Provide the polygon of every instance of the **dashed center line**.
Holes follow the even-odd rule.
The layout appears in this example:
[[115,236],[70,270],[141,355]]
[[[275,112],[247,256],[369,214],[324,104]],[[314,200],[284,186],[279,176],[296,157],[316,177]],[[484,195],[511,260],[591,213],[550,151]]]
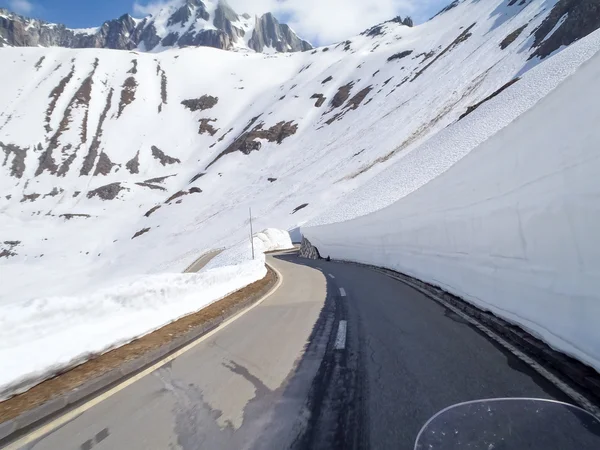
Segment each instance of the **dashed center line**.
[[335,279],[335,276],[331,274],[328,274],[329,277],[333,279]]
[[346,297],[346,293],[344,289],[345,288],[339,288],[340,292],[340,294],[342,297]]
[[345,320],[340,320],[338,330],[335,343],[335,350],[341,350],[345,349],[346,343],[347,325],[347,321]]

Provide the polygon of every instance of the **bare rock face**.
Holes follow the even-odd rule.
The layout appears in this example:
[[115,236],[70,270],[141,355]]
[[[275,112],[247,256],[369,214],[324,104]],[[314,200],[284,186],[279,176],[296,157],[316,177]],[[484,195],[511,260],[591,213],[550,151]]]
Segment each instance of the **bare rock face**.
[[103,200],[114,200],[122,190],[126,189],[119,183],[113,183],[100,187],[87,193],[87,198],[90,199],[96,197],[96,196]]
[[316,99],[315,107],[319,108],[320,107],[323,105],[326,100],[326,97],[322,94],[313,94],[311,97],[311,99]]
[[132,238],[133,239],[134,239],[150,231],[150,228],[145,228],[141,230],[137,232],[136,232]]
[[503,50],[509,47],[521,34],[527,27],[527,24],[520,27],[514,31],[509,34],[499,45],[502,50]]
[[127,14],[116,19],[105,22],[91,34],[69,29],[60,24],[50,24],[43,21],[33,20],[10,12],[4,9],[0,9],[0,34],[9,45],[18,47],[25,46],[38,46],[49,47],[53,46],[71,48],[103,48],[131,50],[137,47],[141,30],[132,17]]
[[215,120],[217,119],[204,118],[199,120],[199,134],[209,134],[210,136],[214,136],[219,130],[215,128],[210,124],[217,121]]
[[256,19],[256,25],[251,39],[248,44],[251,48],[258,52],[262,52],[267,47],[272,48],[279,52],[292,52],[312,50],[313,46],[306,41],[302,40],[285,24],[280,24],[277,20],[270,12]]
[[341,107],[344,103],[349,97],[353,86],[354,86],[354,81],[347,84],[338,88],[338,91],[333,98],[330,104],[331,108],[336,108]]
[[132,174],[138,174],[139,172],[139,164],[140,166],[139,159],[139,150],[134,157],[126,163],[126,169]]
[[162,207],[160,206],[162,205],[158,205],[148,210],[144,215],[145,217],[149,217],[155,212]]
[[110,173],[112,169],[116,164],[112,162],[106,153],[101,152],[97,162],[95,173],[94,171],[94,176],[102,175],[106,176]]
[[216,97],[209,95],[204,95],[197,99],[193,99],[183,100],[181,104],[191,111],[194,112],[199,110],[204,111],[213,108],[219,101],[218,97]]
[[305,208],[310,204],[306,203],[303,203],[305,204],[300,205],[293,210],[291,214],[295,214],[299,211]]
[[400,16],[396,16],[395,18],[390,20],[374,26],[366,30],[360,34],[372,37],[380,36],[385,34],[384,30],[384,26],[389,23],[396,23],[410,27],[414,26],[412,18],[408,16],[404,19]]
[[[174,194],[167,199],[167,200],[163,203],[168,204],[176,200],[188,195],[193,194],[200,193],[204,192],[199,188],[195,187],[193,187],[188,191],[179,191]],[[177,203],[181,203],[180,199]]]
[[388,58],[387,60],[388,62],[396,60],[402,59],[412,54],[413,52],[412,50],[408,50],[393,55]]
[[12,155],[11,172],[11,176],[18,178],[22,178],[23,174],[25,170],[25,160],[27,152],[27,148],[22,148],[15,145],[9,144],[4,144],[0,141],[0,150],[4,150],[5,156],[2,166],[6,165]]
[[240,17],[225,1],[220,1],[215,12],[213,24],[217,30],[222,30],[229,36],[236,40],[245,36],[245,31],[235,26],[234,23],[240,21]]
[[300,258],[312,259],[316,260],[321,259],[317,248],[312,245],[309,240],[303,237],[299,254]]
[[264,123],[261,122],[249,131],[250,127],[255,123],[258,117],[254,117],[234,142],[230,145],[207,166],[207,169],[225,155],[239,151],[248,156],[253,151],[258,151],[262,146],[260,140],[265,140],[269,142],[275,142],[280,145],[284,140],[297,132],[298,125],[291,121],[288,122],[282,121],[274,125],[268,129],[263,129]]
[[157,147],[156,146],[152,146],[151,148],[152,154],[154,158],[160,161],[160,162],[163,166],[181,163],[180,159],[174,158],[173,158],[167,155]]
[[[536,56],[543,58],[548,56],[563,46],[567,46],[600,28],[600,3],[596,0],[559,0],[550,13],[534,33],[534,40],[533,47],[537,49],[531,56],[532,58]],[[546,38],[553,29],[559,25],[552,35]]]
[[30,194],[24,195],[21,201],[21,203],[28,202],[33,202],[37,200],[40,196],[41,195],[37,193],[34,193]]

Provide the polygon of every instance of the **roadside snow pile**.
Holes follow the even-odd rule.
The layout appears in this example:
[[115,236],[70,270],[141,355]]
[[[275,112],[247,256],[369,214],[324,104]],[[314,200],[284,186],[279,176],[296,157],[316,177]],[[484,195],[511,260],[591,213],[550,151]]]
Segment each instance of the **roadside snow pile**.
[[203,308],[250,284],[263,278],[266,274],[264,251],[291,248],[288,232],[270,229],[255,236],[256,259],[252,261],[249,241],[232,247],[214,258],[201,272],[194,274],[161,274],[132,277],[108,288],[83,296],[37,298],[24,302],[0,305],[0,401],[22,392],[66,369],[82,363],[94,356],[123,345]]
[[279,250],[286,250],[294,248],[290,235],[287,231],[269,228],[259,233],[254,238],[255,248],[259,249],[263,252],[269,252]]
[[[600,370],[600,328],[597,321],[600,316],[600,210],[599,155],[600,135],[600,107],[597,101],[600,95],[600,55],[596,54],[533,108],[479,146],[441,175],[384,209],[347,222],[304,228],[303,233],[324,256],[361,262],[394,269],[437,286],[521,326],[550,345]],[[480,119],[482,114],[493,114],[492,105],[512,97],[507,91],[473,114],[473,120]],[[579,51],[600,35],[596,33],[557,56]],[[553,68],[550,61],[538,70]]]

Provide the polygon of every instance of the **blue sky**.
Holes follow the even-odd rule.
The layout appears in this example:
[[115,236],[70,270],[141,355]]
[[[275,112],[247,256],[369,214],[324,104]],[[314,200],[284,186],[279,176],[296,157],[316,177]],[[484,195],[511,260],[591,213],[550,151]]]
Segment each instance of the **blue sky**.
[[21,9],[20,13],[43,19],[50,22],[54,22],[63,23],[70,27],[85,28],[99,25],[104,21],[108,19],[117,17],[125,13],[132,11],[133,1],[113,0],[32,0],[28,2],[32,7],[30,12],[26,12],[29,7],[25,6],[25,2],[14,2],[10,0],[0,0],[0,5],[9,9],[13,9],[11,3],[15,3],[23,8],[13,8],[16,9]]
[[[237,12],[261,13],[272,10],[279,18],[289,22],[299,34],[315,43],[325,44],[351,36],[372,25],[397,15],[411,15],[418,24],[433,15],[451,0],[227,0]],[[4,7],[19,13],[53,22],[63,23],[72,28],[83,28],[97,26],[106,20],[115,18],[125,13],[140,17],[139,10],[151,9],[165,0],[138,0],[137,8],[134,0],[0,0],[0,6]],[[338,17],[333,22],[330,17]]]

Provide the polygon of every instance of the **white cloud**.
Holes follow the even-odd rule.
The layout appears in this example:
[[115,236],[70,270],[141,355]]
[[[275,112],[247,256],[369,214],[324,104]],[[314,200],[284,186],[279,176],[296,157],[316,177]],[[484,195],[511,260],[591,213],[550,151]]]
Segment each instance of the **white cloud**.
[[232,7],[240,13],[245,12],[253,14],[259,14],[270,11],[274,13],[278,18],[283,19],[301,36],[319,44],[327,44],[343,40],[357,34],[374,25],[399,15],[403,17],[410,15],[422,21],[428,18],[451,1],[449,0],[228,0]]
[[13,11],[19,14],[29,14],[33,11],[34,7],[32,3],[27,0],[9,0],[9,8]]
[[159,0],[160,1],[141,2],[135,1],[133,5],[133,12],[135,16],[140,16],[144,17],[150,15],[154,15],[164,8],[169,6],[171,4],[175,1]]
[[[227,0],[237,13],[247,13],[259,15],[267,12],[271,12],[282,21],[287,23],[302,37],[316,44],[323,45],[344,40],[365,30],[374,25],[399,15],[403,17],[410,15],[419,22],[425,20],[452,0]],[[133,7],[134,15],[143,16],[157,13],[160,9],[175,3],[180,3],[184,0],[136,0]],[[219,0],[203,0],[215,3]]]

